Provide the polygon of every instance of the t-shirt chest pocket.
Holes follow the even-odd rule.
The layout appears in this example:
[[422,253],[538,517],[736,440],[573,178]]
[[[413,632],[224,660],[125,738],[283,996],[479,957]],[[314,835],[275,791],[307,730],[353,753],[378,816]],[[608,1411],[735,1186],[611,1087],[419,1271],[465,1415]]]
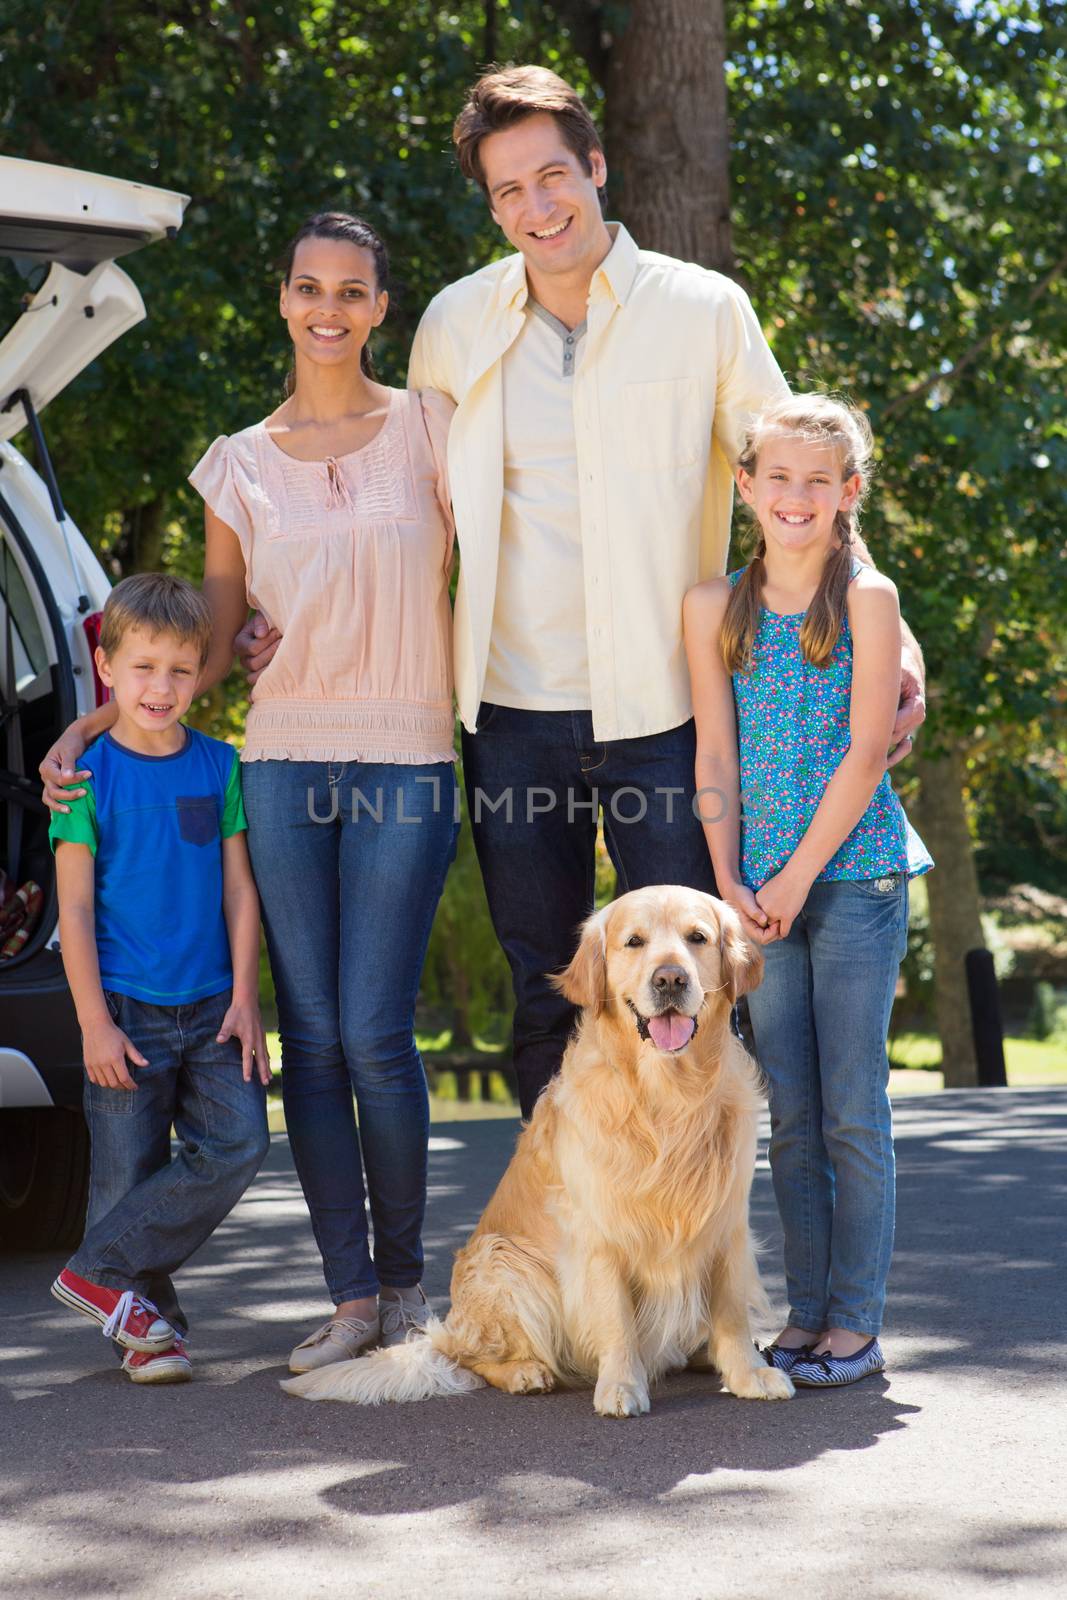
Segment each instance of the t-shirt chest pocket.
[[209,844],[219,837],[218,797],[211,795],[201,796],[180,796],[176,798],[179,834],[182,841],[197,846]]

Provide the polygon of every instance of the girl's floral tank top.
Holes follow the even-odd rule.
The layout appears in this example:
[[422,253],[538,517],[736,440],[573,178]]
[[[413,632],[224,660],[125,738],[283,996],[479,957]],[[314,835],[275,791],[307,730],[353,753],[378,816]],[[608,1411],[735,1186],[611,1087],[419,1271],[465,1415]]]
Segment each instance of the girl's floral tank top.
[[[851,632],[846,618],[830,660],[824,668],[812,665],[802,654],[799,635],[805,613],[779,614],[763,608],[753,648],[751,670],[732,675],[737,716],[741,790],[741,878],[754,891],[783,868],[806,832],[830,779],[850,747],[850,703],[853,653]],[[909,822],[886,771],[863,816],[821,872],[818,880],[875,879],[902,872],[913,878],[930,870],[934,861]],[[744,568],[728,575],[731,586],[740,581]]]

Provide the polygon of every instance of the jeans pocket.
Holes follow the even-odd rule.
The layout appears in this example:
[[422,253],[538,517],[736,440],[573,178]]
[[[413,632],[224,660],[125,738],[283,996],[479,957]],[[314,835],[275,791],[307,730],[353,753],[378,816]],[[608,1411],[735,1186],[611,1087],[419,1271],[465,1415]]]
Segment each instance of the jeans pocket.
[[476,732],[481,733],[487,730],[491,724],[499,708],[496,704],[482,701],[479,706],[476,722]]
[[893,872],[877,878],[846,880],[851,882],[853,889],[867,897],[879,902],[883,902],[899,897],[906,880],[903,872]]
[[219,831],[218,807],[216,796],[179,796],[176,800],[180,836],[183,841],[198,846],[210,843],[218,837]]
[[135,1109],[136,1091],[109,1087],[95,1083],[86,1078],[86,1112],[89,1117],[97,1113],[109,1115],[128,1115],[133,1113]]
[[122,996],[115,992],[104,989],[102,991],[106,1007],[113,1022],[118,1023]]

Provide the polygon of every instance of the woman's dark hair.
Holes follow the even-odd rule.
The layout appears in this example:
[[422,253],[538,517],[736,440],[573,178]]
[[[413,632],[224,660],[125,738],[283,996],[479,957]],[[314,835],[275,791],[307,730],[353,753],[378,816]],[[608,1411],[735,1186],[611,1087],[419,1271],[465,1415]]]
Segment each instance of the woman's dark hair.
[[[389,259],[385,243],[375,229],[364,220],[343,212],[321,212],[311,216],[304,221],[289,242],[280,263],[285,284],[289,284],[297,248],[305,239],[316,238],[350,243],[371,252],[374,262],[375,287],[378,294],[389,289]],[[374,374],[369,345],[365,344],[361,352],[361,368],[366,377],[373,378]],[[291,369],[286,381],[286,394],[292,393],[295,372]]]

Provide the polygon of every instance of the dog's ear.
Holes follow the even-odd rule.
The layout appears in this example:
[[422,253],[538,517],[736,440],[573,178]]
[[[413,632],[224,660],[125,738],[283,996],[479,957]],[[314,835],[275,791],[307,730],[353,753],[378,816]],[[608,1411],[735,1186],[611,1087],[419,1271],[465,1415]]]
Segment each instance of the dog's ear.
[[723,906],[719,913],[720,921],[720,941],[721,977],[732,1004],[742,995],[751,992],[762,981],[764,966],[763,951],[745,937],[739,917],[732,909]]
[[575,956],[565,971],[551,977],[551,982],[573,1004],[599,1013],[606,1001],[606,923],[609,908],[605,908],[585,920]]

